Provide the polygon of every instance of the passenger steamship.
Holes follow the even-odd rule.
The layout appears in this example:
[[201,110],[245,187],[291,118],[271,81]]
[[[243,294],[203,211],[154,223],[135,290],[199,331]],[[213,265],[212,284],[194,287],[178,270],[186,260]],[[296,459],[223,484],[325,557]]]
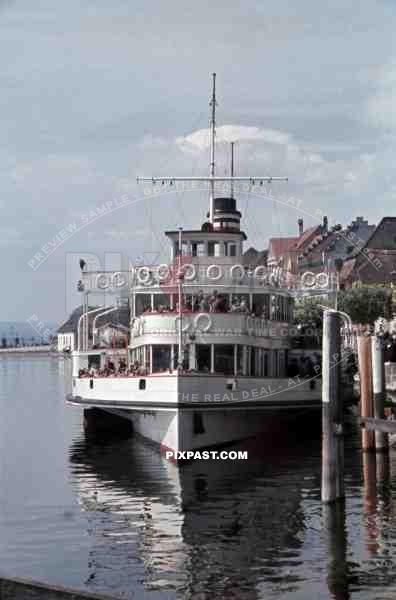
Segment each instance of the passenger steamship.
[[[242,265],[243,245],[247,238],[240,226],[242,215],[237,208],[233,185],[235,181],[257,182],[282,180],[282,177],[235,177],[232,168],[230,177],[217,177],[215,171],[215,123],[216,91],[214,74],[211,105],[210,176],[197,180],[208,182],[210,193],[209,220],[195,230],[174,230],[165,232],[171,247],[170,265],[144,266],[131,270],[128,289],[130,313],[127,341],[123,349],[106,348],[95,342],[95,321],[118,308],[108,306],[89,311],[87,302],[79,323],[78,348],[73,354],[72,393],[67,397],[70,403],[88,408],[97,407],[131,420],[135,432],[167,449],[174,451],[195,450],[229,443],[267,432],[274,434],[291,419],[321,407],[321,382],[311,374],[291,377],[288,369],[290,342],[288,327],[293,318],[293,298],[286,287],[281,287],[274,276],[261,266],[248,270]],[[170,185],[190,178],[170,177],[150,178],[141,180]],[[215,197],[217,181],[231,183],[228,197]],[[94,325],[90,340],[90,323]]]

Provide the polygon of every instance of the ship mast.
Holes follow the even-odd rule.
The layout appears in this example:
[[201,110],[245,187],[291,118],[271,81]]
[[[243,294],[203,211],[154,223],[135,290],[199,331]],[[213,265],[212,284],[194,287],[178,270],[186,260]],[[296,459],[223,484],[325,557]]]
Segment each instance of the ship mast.
[[231,142],[231,173],[230,171],[231,179],[231,188],[230,195],[232,199],[234,196],[234,184],[233,180],[234,176],[234,142]]
[[[137,183],[144,182],[150,182],[154,185],[158,182],[171,185],[178,181],[187,182],[203,182],[210,183],[210,196],[209,219],[212,226],[214,222],[214,210],[215,182],[230,182],[232,187],[232,193],[234,189],[234,182],[248,182],[253,185],[263,185],[264,182],[281,181],[287,181],[288,177],[256,176],[234,176],[233,169],[233,154],[232,157],[232,171],[230,176],[216,176],[215,169],[215,148],[216,126],[216,73],[212,74],[212,95],[210,103],[211,109],[210,134],[210,171],[209,176],[197,177],[163,176],[137,177]],[[234,143],[232,141],[232,149]]]
[[183,329],[182,318],[183,311],[182,306],[182,273],[181,269],[182,249],[182,227],[179,227],[178,250],[179,254],[178,259],[178,303],[179,307],[178,314],[179,312],[178,333],[178,362],[177,364],[178,370],[182,370],[183,366],[183,358],[182,351],[183,353],[182,333]]
[[215,166],[215,146],[216,124],[216,73],[212,73],[212,98],[210,104],[212,110],[211,113],[210,136],[210,194],[210,198],[209,217],[210,223],[213,223],[214,211],[214,188]]

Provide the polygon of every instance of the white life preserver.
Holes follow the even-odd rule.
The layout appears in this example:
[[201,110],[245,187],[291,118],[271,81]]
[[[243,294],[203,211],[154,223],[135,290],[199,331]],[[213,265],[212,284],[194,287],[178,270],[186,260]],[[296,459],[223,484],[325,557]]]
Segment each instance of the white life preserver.
[[[184,281],[191,281],[195,280],[196,276],[196,271],[195,266],[193,263],[189,263],[186,267],[186,268],[184,272]],[[191,273],[189,274],[188,275],[188,270],[191,269]]]
[[329,278],[327,274],[323,272],[317,274],[315,280],[318,287],[323,288],[327,288],[329,285]]
[[[179,327],[179,321],[180,317],[181,316],[177,315],[174,320],[175,330],[178,331]],[[183,328],[182,326],[182,332],[185,333],[190,329],[191,323],[192,322],[188,322]],[[182,318],[182,323],[183,321],[183,315]]]
[[[223,275],[221,267],[218,265],[213,264],[209,266],[207,270],[207,278],[211,280],[212,281],[218,281],[222,276]],[[211,273],[213,269],[217,269],[217,275],[215,276],[211,276]]]
[[103,273],[99,274],[98,274],[96,278],[96,286],[99,290],[100,289],[104,290],[109,288],[109,281],[108,276]]
[[230,275],[233,280],[235,276],[234,273],[235,268],[236,269],[239,269],[239,275],[238,280],[239,280],[243,279],[245,275],[245,271],[243,266],[240,264],[235,264],[237,265],[233,265],[230,270]]
[[[267,279],[268,275],[267,269],[264,265],[260,265],[256,267],[254,271],[254,278],[261,282],[263,282]],[[263,276],[260,277],[259,275],[260,271],[260,268],[263,272]]]
[[[169,265],[168,265],[164,263],[162,264],[160,264],[157,269],[157,275],[158,279],[160,282],[164,280],[168,275],[169,273]],[[164,272],[162,275],[161,270],[165,269],[164,270]]]
[[148,284],[151,280],[152,276],[151,272],[148,268],[148,267],[143,266],[138,269],[137,274],[137,278],[139,283],[143,285]]
[[[200,313],[195,316],[194,321],[194,325],[195,331],[199,331],[204,333],[208,332],[211,328],[212,324],[212,320],[210,315],[207,313]],[[205,327],[201,328],[199,326],[199,322],[202,317],[207,318],[207,322]]]

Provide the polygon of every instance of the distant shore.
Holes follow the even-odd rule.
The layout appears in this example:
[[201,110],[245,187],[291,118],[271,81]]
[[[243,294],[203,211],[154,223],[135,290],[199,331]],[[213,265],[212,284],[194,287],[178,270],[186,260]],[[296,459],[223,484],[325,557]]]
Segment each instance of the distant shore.
[[23,354],[37,353],[44,354],[57,354],[61,356],[63,355],[57,352],[57,350],[51,346],[47,345],[39,345],[35,346],[28,346],[8,347],[0,348],[0,355],[5,354],[14,354],[12,353]]

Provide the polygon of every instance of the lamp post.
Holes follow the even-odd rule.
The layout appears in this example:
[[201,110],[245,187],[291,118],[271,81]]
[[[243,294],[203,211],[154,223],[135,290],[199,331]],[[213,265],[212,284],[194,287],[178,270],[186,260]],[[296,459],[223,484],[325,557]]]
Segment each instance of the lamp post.
[[181,371],[183,367],[182,348],[182,278],[183,280],[181,269],[182,242],[182,229],[180,226],[179,231],[179,238],[178,242],[179,248],[179,257],[178,264],[179,262],[178,275],[178,292],[179,314],[178,340],[178,370]]
[[340,287],[340,273],[342,269],[343,265],[343,260],[340,258],[336,258],[334,262],[336,271],[336,284],[335,305],[335,309],[337,312],[338,308],[338,298]]

